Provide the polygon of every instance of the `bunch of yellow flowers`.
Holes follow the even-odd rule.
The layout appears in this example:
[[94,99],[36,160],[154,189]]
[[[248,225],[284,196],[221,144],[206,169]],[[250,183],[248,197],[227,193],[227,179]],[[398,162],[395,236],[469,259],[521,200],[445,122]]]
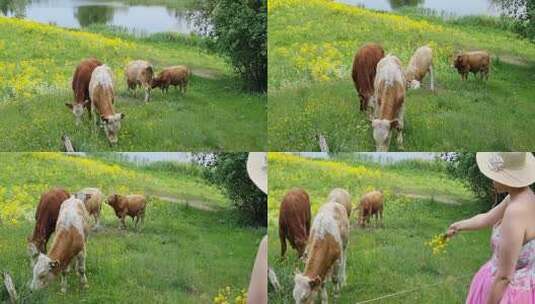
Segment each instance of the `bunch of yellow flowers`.
[[241,289],[243,290],[237,292],[236,296],[234,298],[234,302],[232,302],[232,294],[233,294],[232,290],[230,286],[227,286],[227,287],[219,289],[218,294],[214,297],[213,302],[215,304],[232,304],[230,303],[239,304],[246,304],[247,302],[247,293],[245,289]]
[[427,246],[431,247],[433,256],[434,255],[440,254],[444,252],[445,252],[447,244],[449,240],[448,235],[444,233],[442,234],[438,234],[433,237],[430,241],[426,242]]

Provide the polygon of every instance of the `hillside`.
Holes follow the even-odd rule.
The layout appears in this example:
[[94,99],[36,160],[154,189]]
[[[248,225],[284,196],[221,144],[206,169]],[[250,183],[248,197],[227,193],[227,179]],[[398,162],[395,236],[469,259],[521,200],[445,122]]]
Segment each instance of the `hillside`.
[[[417,47],[427,44],[433,48],[436,92],[431,93],[427,77],[420,90],[407,92],[405,118],[406,124],[405,151],[509,150],[528,150],[535,145],[530,119],[535,111],[533,84],[535,80],[535,45],[511,32],[503,30],[482,18],[472,18],[473,22],[447,22],[437,17],[421,15],[415,12],[387,13],[377,12],[328,0],[275,0],[269,2],[269,89],[268,128],[269,146],[272,151],[318,151],[317,134],[324,134],[332,151],[375,151],[370,126],[364,115],[358,111],[359,101],[350,76],[353,57],[359,47],[368,42],[381,43],[386,52],[398,56],[405,66]],[[456,70],[451,67],[454,55],[461,50],[486,50],[491,52],[493,63],[489,82],[476,81],[472,75],[468,81],[462,82]],[[398,148],[392,143],[391,151]]]
[[[24,303],[71,303],[75,302],[94,303],[210,303],[215,296],[219,294],[219,289],[229,287],[233,292],[247,288],[250,273],[259,241],[265,231],[240,227],[228,207],[228,203],[219,190],[205,183],[201,178],[181,173],[173,174],[150,169],[137,168],[91,158],[74,157],[50,153],[4,153],[0,159],[0,217],[0,270],[11,272]],[[103,206],[103,227],[90,235],[87,246],[87,274],[90,288],[80,292],[78,281],[74,273],[68,276],[69,289],[66,295],[59,294],[59,280],[44,290],[30,294],[25,284],[31,279],[31,271],[26,253],[26,238],[32,231],[34,222],[33,217],[41,192],[55,186],[60,186],[74,192],[85,186],[99,187],[106,195],[114,192],[123,193],[145,193],[150,199],[144,226],[141,232],[134,232],[131,220],[127,220],[128,231],[120,230],[118,220],[110,206]],[[195,208],[198,201],[204,202],[212,211]],[[3,287],[0,291],[0,302],[7,299]],[[174,198],[173,202],[157,197],[157,195]]]
[[402,291],[416,289],[418,290],[386,299],[377,303],[460,303],[464,301],[471,277],[489,257],[489,232],[485,231],[461,234],[449,242],[445,252],[434,255],[427,243],[435,236],[444,232],[451,222],[479,213],[485,205],[477,201],[459,182],[452,180],[444,173],[425,165],[408,164],[382,167],[365,161],[313,160],[286,154],[269,153],[270,194],[268,204],[269,211],[270,265],[278,275],[283,290],[279,294],[270,289],[270,303],[292,303],[293,275],[296,268],[303,269],[304,263],[297,260],[296,250],[290,249],[287,259],[280,261],[280,243],[278,235],[278,209],[283,196],[292,187],[303,187],[310,194],[313,217],[333,187],[343,187],[349,191],[356,207],[362,194],[375,189],[384,191],[385,197],[384,227],[373,226],[362,229],[356,225],[356,211],[350,216],[351,230],[349,245],[347,249],[347,283],[336,302],[345,303],[355,303]]
[[[111,67],[114,74],[116,97],[115,108],[126,115],[119,136],[119,144],[112,149],[120,151],[170,151],[217,150],[236,151],[261,150],[265,145],[266,116],[265,111],[266,96],[245,93],[229,67],[222,58],[207,52],[199,45],[198,38],[167,34],[157,34],[147,37],[136,37],[123,32],[103,27],[94,27],[92,32],[69,30],[25,20],[0,17],[0,151],[58,151],[61,146],[60,136],[66,132],[80,151],[106,151],[111,150],[103,131],[92,135],[88,115],[79,127],[75,127],[74,116],[64,104],[73,100],[71,81],[76,66],[83,58],[96,57]],[[123,69],[130,60],[147,59],[154,65],[156,74],[168,66],[186,64],[192,68],[193,74],[187,94],[183,95],[172,88],[166,96],[158,89],[153,90],[151,102],[144,105],[141,89],[137,91],[137,96],[127,92]]]

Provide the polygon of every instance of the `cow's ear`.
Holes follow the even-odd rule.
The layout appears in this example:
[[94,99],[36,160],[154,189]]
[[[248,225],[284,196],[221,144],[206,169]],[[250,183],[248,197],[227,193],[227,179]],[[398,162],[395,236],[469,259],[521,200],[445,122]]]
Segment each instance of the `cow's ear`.
[[51,270],[53,270],[59,268],[59,262],[58,260],[54,260],[54,261],[49,262],[49,266]]
[[400,123],[398,119],[394,119],[396,120],[392,120],[390,123],[390,127],[392,128],[396,128],[397,129],[400,125]]
[[73,108],[73,104],[69,103],[65,103],[66,107],[67,107],[72,110]]
[[321,282],[321,278],[318,276],[315,277],[315,278],[309,281],[309,285],[311,289],[313,289],[320,285]]
[[125,115],[124,113],[120,113],[120,118],[123,119],[124,119]]

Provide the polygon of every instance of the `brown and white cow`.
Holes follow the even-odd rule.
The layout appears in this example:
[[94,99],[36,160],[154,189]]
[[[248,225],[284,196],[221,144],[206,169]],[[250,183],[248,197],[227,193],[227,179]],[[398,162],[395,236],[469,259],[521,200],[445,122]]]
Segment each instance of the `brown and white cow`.
[[167,92],[170,85],[172,85],[176,87],[179,86],[181,92],[185,94],[187,90],[189,79],[191,75],[191,71],[190,68],[184,65],[177,66],[169,67],[161,71],[157,77],[153,78],[152,83],[152,88],[159,87],[163,91]]
[[80,283],[82,287],[87,288],[87,280],[85,272],[86,248],[86,242],[88,235],[88,214],[82,201],[73,196],[62,203],[56,227],[56,230],[52,247],[47,254],[40,253],[36,262],[33,268],[33,278],[30,285],[31,290],[43,289],[48,285],[61,273],[61,292],[65,293],[67,289],[66,275],[72,261],[75,260],[76,268],[80,278]]
[[345,284],[346,278],[346,249],[349,237],[350,228],[346,210],[341,204],[334,202],[328,202],[321,207],[313,222],[308,243],[308,254],[304,271],[303,273],[296,273],[294,279],[295,284],[293,292],[293,296],[296,303],[313,303],[319,291],[322,296],[322,303],[328,303],[328,298],[327,291],[324,286],[327,280],[332,279],[335,288],[335,292],[338,293],[341,287]]
[[34,264],[40,252],[41,253],[46,253],[46,249],[48,241],[55,229],[58,217],[62,203],[70,197],[70,195],[66,190],[59,188],[54,188],[42,194],[36,210],[35,217],[36,222],[34,227],[33,234],[28,239],[28,253],[31,259],[32,265]]
[[457,70],[461,76],[461,80],[467,80],[470,72],[472,72],[476,78],[478,73],[480,74],[480,78],[488,80],[490,68],[491,61],[489,53],[484,51],[476,51],[472,52],[464,52],[457,55],[454,61],[454,66]]
[[327,202],[336,202],[342,205],[343,205],[347,212],[348,218],[350,218],[352,207],[351,197],[349,193],[344,189],[340,188],[334,188],[330,193],[327,199]]
[[100,218],[102,203],[104,199],[104,194],[97,188],[85,188],[75,193],[75,197],[83,201],[86,208],[89,214],[89,215],[93,217],[95,222],[94,227],[97,228],[100,223]]
[[375,217],[376,225],[379,221],[383,222],[384,196],[382,192],[378,191],[374,191],[364,194],[360,200],[359,211],[359,217],[358,222],[363,228],[366,224],[370,224],[370,218]]
[[89,86],[89,92],[92,105],[95,112],[94,119],[94,124],[93,128],[95,128],[98,122],[99,116],[103,124],[105,132],[110,144],[116,144],[118,140],[118,136],[121,126],[121,121],[125,116],[123,113],[115,113],[113,105],[115,96],[114,93],[113,79],[111,70],[106,64],[96,67],[92,74]]
[[405,71],[406,79],[408,88],[416,89],[420,88],[420,84],[423,79],[427,74],[429,72],[431,84],[430,83],[430,88],[433,92],[434,90],[433,59],[433,54],[432,49],[428,46],[422,46],[416,50],[411,58],[407,67]]
[[374,118],[372,121],[373,135],[376,145],[376,151],[388,151],[389,148],[392,129],[397,129],[398,133],[397,140],[399,148],[402,148],[403,140],[404,114],[405,88],[406,83],[400,60],[396,56],[388,55],[378,63],[376,76],[374,84],[375,88]]
[[279,215],[279,234],[281,246],[281,257],[284,257],[287,248],[286,241],[287,239],[291,246],[298,252],[298,256],[302,257],[305,251],[310,230],[311,218],[311,212],[309,195],[302,189],[295,188],[288,191],[284,197],[280,206]]
[[374,81],[376,74],[376,68],[378,63],[384,56],[384,50],[379,44],[370,43],[361,47],[355,55],[354,57],[352,71],[352,78],[360,100],[360,111],[367,111],[370,99],[374,94]]
[[112,194],[107,199],[107,204],[111,206],[114,210],[117,216],[120,220],[124,229],[127,229],[125,221],[126,216],[130,216],[135,222],[135,229],[137,230],[139,221],[143,224],[145,215],[145,211],[147,203],[146,198],[142,195],[136,195],[138,194],[124,196],[117,194]]
[[128,87],[129,90],[136,90],[139,85],[144,89],[145,93],[145,97],[144,101],[148,102],[150,98],[150,92],[152,88],[151,86],[154,73],[152,65],[148,61],[140,60],[136,60],[131,62],[126,66],[125,70],[125,74]]
[[67,103],[65,104],[73,113],[75,117],[77,126],[81,122],[81,118],[84,111],[84,107],[88,108],[88,112],[91,117],[91,104],[89,92],[89,85],[91,78],[92,73],[96,67],[102,65],[102,62],[94,58],[89,58],[81,61],[75,70],[74,75],[72,81],[72,89],[74,93],[74,99],[73,103]]

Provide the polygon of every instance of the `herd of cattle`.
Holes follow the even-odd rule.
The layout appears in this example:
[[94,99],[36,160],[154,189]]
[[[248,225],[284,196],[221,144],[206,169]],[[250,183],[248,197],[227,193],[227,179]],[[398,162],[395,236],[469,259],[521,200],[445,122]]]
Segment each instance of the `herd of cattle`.
[[[36,223],[32,234],[28,239],[28,252],[33,270],[33,278],[30,284],[30,289],[34,290],[41,289],[47,286],[61,274],[61,292],[65,293],[67,289],[66,276],[73,262],[79,275],[81,287],[88,288],[85,272],[86,247],[90,226],[89,220],[91,215],[94,219],[94,229],[99,226],[102,203],[105,197],[98,188],[85,188],[72,195],[63,189],[59,188],[54,188],[42,194],[35,215]],[[126,229],[125,218],[129,215],[135,222],[136,230],[140,221],[143,225],[147,201],[143,195],[130,195],[124,196],[117,194],[108,196],[106,203],[114,209],[116,215],[120,220],[124,229]],[[52,247],[47,251],[47,242],[54,232]]]
[[[331,279],[337,294],[346,281],[346,265],[347,257],[345,251],[349,239],[351,214],[353,207],[350,194],[344,189],[336,188],[331,191],[326,201],[320,208],[311,224],[310,198],[306,191],[296,188],[290,190],[284,197],[280,206],[279,221],[279,234],[281,246],[281,257],[284,258],[286,251],[286,239],[297,252],[298,256],[305,261],[304,272],[295,274],[293,296],[297,304],[314,303],[317,294],[321,293],[322,303],[326,303],[328,295],[324,283]],[[370,222],[371,217],[375,217],[376,224],[383,221],[384,196],[381,191],[373,191],[363,195],[358,206],[358,223],[363,227]]]
[[[406,88],[418,89],[423,78],[429,73],[431,82],[430,88],[434,92],[433,57],[432,49],[428,46],[423,46],[417,49],[411,58],[406,69],[403,69],[401,62],[397,57],[390,54],[386,55],[383,48],[379,44],[369,43],[360,48],[354,57],[352,71],[352,78],[360,100],[360,111],[367,112],[371,108],[369,116],[373,130],[373,137],[375,141],[377,151],[388,151],[392,130],[397,130],[397,139],[398,147],[402,150],[403,140],[404,116]],[[461,76],[461,80],[466,80],[470,72],[488,80],[491,60],[489,54],[484,51],[459,53],[454,60],[454,66]]]
[[[75,70],[72,82],[72,87],[74,94],[74,101],[65,105],[71,110],[75,117],[77,126],[81,122],[81,118],[84,112],[84,108],[87,108],[89,117],[94,116],[93,130],[95,130],[99,117],[110,144],[115,144],[118,140],[118,136],[121,126],[121,120],[125,117],[124,113],[116,113],[113,106],[115,97],[112,69],[95,58],[83,59]],[[156,76],[154,74],[154,68],[149,62],[142,60],[136,60],[129,63],[125,69],[125,74],[128,90],[136,90],[138,86],[143,88],[145,92],[145,102],[149,102],[151,89],[158,87],[164,92],[168,91],[169,86],[179,87],[181,92],[185,94],[191,74],[190,68],[184,65],[173,66],[165,68]]]

